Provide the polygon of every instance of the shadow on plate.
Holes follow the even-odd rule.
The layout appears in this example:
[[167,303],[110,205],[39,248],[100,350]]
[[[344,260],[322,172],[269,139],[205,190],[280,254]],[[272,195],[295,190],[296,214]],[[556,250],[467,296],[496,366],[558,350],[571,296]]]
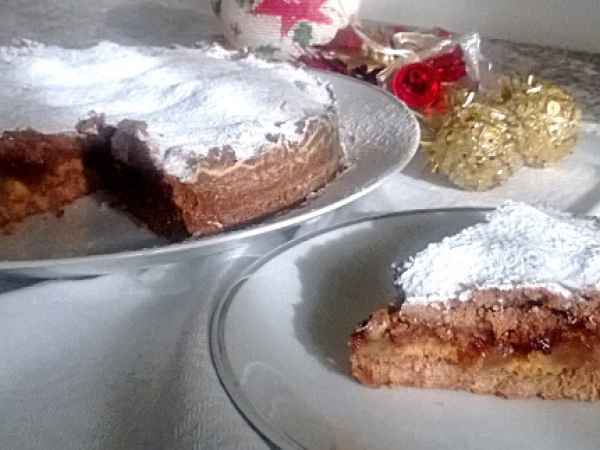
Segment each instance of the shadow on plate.
[[392,282],[391,263],[398,259],[406,259],[423,249],[430,243],[456,233],[468,226],[481,221],[483,214],[478,211],[441,211],[404,216],[393,215],[385,218],[360,224],[330,232],[318,240],[328,239],[325,244],[313,244],[303,257],[296,261],[302,284],[301,302],[294,306],[294,331],[298,339],[309,353],[331,370],[344,374],[349,373],[349,352],[347,341],[355,326],[377,308],[393,301],[395,294]]
[[325,245],[316,245],[308,252],[307,256],[296,263],[302,280],[302,302],[295,306],[294,329],[298,339],[310,354],[316,357],[328,368],[345,374],[348,373],[348,355],[347,340],[354,327],[370,313],[375,305],[384,304],[392,298],[393,290],[391,279],[390,264],[394,257],[389,247],[386,252],[379,239],[374,239],[377,234],[375,226],[359,232],[344,236]]
[[[326,244],[315,244],[296,263],[302,282],[302,301],[294,307],[294,330],[298,339],[309,353],[331,370],[347,375],[349,368],[349,350],[347,344],[348,338],[355,326],[377,308],[393,301],[395,294],[392,282],[391,263],[399,258],[407,258],[426,247],[428,243],[453,234],[481,219],[481,212],[454,213],[433,212],[408,216],[392,216],[328,233]],[[449,214],[447,221],[431,219],[440,214]]]

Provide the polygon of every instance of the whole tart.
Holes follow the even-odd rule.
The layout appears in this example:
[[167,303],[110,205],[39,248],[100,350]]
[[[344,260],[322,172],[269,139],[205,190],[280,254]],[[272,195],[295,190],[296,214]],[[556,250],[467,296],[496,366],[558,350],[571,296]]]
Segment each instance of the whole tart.
[[38,45],[0,49],[0,68],[22,82],[23,90],[0,92],[7,101],[13,101],[21,107],[7,110],[2,119],[3,129],[35,128],[41,140],[56,135],[71,142],[56,143],[55,151],[84,142],[92,156],[84,156],[85,171],[96,172],[103,188],[115,194],[128,210],[156,232],[175,238],[214,233],[250,222],[294,205],[329,182],[343,166],[343,152],[339,138],[335,98],[329,85],[306,71],[289,64],[264,61],[248,54],[228,51],[221,47],[181,48],[126,47],[104,41],[90,49],[74,50]]
[[352,374],[360,382],[372,386],[397,385],[464,390],[507,397],[538,397],[549,399],[600,400],[600,223],[595,218],[578,218],[559,212],[510,202],[488,215],[487,222],[466,229],[456,235],[430,245],[411,259],[394,265],[394,281],[400,295],[395,302],[375,312],[355,330],[350,339]]

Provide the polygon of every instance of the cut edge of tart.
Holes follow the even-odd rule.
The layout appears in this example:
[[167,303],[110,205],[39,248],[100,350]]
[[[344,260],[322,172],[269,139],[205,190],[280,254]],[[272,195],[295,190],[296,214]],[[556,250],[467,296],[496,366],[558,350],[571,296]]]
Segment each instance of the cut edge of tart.
[[31,215],[48,212],[59,214],[66,205],[96,190],[100,184],[97,174],[89,168],[86,160],[88,156],[86,139],[76,135],[58,134],[43,134],[30,130],[14,132],[5,132],[0,135],[0,229],[4,232],[10,231],[12,226]]

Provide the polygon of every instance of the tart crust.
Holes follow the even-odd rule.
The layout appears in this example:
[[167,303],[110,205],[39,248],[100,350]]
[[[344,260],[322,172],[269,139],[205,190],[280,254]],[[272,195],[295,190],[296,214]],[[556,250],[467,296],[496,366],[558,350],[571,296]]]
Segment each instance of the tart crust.
[[401,307],[391,306],[378,310],[354,331],[350,340],[352,374],[359,382],[372,386],[411,386],[427,388],[457,389],[512,398],[535,397],[552,399],[600,400],[600,291],[580,292],[572,298],[566,298],[542,288],[508,290],[491,289],[475,292],[469,301],[454,300],[424,305],[406,304]]
[[155,232],[171,237],[204,236],[213,234],[255,221],[299,203],[333,179],[343,167],[343,153],[339,140],[336,121],[327,116],[310,120],[303,138],[299,143],[288,142],[285,138],[277,142],[265,144],[264,149],[251,159],[239,161],[234,157],[235,153],[222,149],[211,154],[199,164],[199,171],[193,182],[184,182],[153,167],[149,150],[142,141],[132,141],[131,145],[140,147],[131,153],[146,161],[137,161],[133,164],[124,164],[115,159],[104,178],[110,182],[110,190],[116,194],[128,210]]
[[343,150],[340,143],[336,119],[327,115],[308,120],[301,142],[292,142],[283,137],[276,142],[267,142],[254,158],[237,161],[234,153],[226,150],[215,151],[198,164],[199,172],[194,182],[184,182],[154,166],[150,149],[141,141],[130,139],[131,153],[137,160],[124,164],[111,153],[111,143],[116,137],[114,128],[106,127],[99,134],[47,135],[33,131],[5,132],[0,139],[0,229],[10,232],[14,225],[31,215],[48,212],[59,213],[64,206],[100,188],[108,190],[126,210],[155,232],[173,240],[213,234],[258,220],[299,203],[331,181],[343,167]]

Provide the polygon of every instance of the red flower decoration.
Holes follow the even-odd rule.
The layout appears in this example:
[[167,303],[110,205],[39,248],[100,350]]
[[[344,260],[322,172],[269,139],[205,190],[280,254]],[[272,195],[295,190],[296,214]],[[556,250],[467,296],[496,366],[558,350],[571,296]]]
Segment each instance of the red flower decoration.
[[398,70],[394,75],[391,81],[391,89],[394,95],[405,102],[411,109],[423,109],[432,105],[439,99],[442,92],[441,86],[441,82],[435,69],[429,64],[423,62],[406,65]]
[[430,65],[435,70],[440,81],[445,82],[455,82],[467,75],[463,52],[460,46],[457,45],[453,50],[447,53],[425,60],[424,63]]
[[460,46],[456,46],[452,51],[426,60],[422,62],[412,64],[402,67],[393,75],[390,85],[392,92],[409,106],[414,109],[423,110],[435,105],[436,109],[443,106],[441,102],[444,90],[441,83],[453,83],[467,75],[463,52]]

